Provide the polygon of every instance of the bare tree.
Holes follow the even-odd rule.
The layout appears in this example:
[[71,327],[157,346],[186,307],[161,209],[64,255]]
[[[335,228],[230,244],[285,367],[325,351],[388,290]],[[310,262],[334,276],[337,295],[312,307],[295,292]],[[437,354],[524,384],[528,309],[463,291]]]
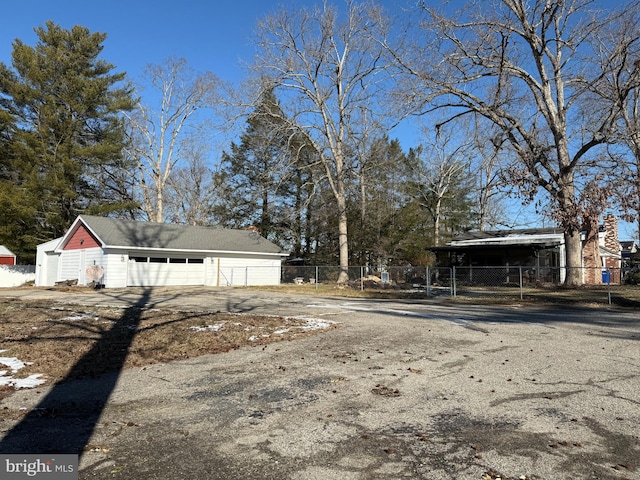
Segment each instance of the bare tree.
[[605,62],[597,54],[602,36],[613,23],[620,21],[630,14],[631,4],[621,11],[595,11],[589,9],[592,2],[588,0],[551,1],[547,0],[503,0],[469,4],[468,10],[458,12],[454,21],[425,6],[427,17],[423,25],[423,46],[412,50],[418,55],[394,50],[413,82],[412,99],[420,98],[419,114],[445,108],[451,113],[447,121],[454,121],[468,114],[478,115],[490,121],[505,139],[516,160],[509,170],[510,179],[527,199],[534,199],[539,191],[546,191],[555,218],[563,228],[566,248],[567,285],[581,285],[581,256],[579,187],[576,176],[588,174],[595,152],[614,138],[615,127],[629,78],[624,79],[625,85],[617,85],[615,95],[602,91],[601,79],[612,72],[638,41],[627,37]]
[[[201,131],[197,137],[194,130],[202,127],[205,123],[202,117],[197,116],[199,110],[214,106],[219,82],[213,73],[196,74],[190,70],[184,58],[170,58],[160,65],[149,65],[145,72],[144,79],[153,89],[148,98],[140,98],[135,112],[127,117],[131,139],[128,151],[130,157],[135,160],[137,167],[137,185],[141,199],[141,208],[151,222],[165,222],[166,189],[173,169],[185,155],[181,142],[184,135],[183,130],[189,129],[189,144],[192,149],[194,139],[199,138],[204,142],[205,134]],[[152,106],[156,98],[158,105],[157,111]]]
[[421,205],[431,215],[434,229],[434,246],[440,246],[443,235],[442,226],[444,216],[455,216],[453,209],[463,210],[470,192],[473,179],[470,175],[470,144],[456,142],[453,135],[448,132],[440,136],[425,148],[418,148],[414,157],[410,164]]
[[472,143],[470,168],[476,182],[473,195],[475,202],[475,208],[478,218],[478,226],[481,231],[501,225],[512,224],[506,220],[504,201],[509,189],[508,184],[503,173],[502,168],[506,161],[506,156],[502,146],[504,140],[499,134],[491,135],[492,127],[484,122],[475,122],[469,129],[469,138]]
[[259,22],[258,29],[260,51],[253,66],[260,77],[270,79],[273,87],[282,101],[285,118],[293,130],[302,134],[313,150],[317,152],[336,202],[338,223],[340,269],[339,284],[348,281],[349,251],[348,247],[346,183],[353,159],[349,154],[350,143],[367,136],[367,132],[381,127],[386,119],[381,95],[383,87],[388,80],[384,58],[385,51],[374,37],[383,37],[386,26],[379,8],[348,0],[343,19],[338,9],[327,4],[311,9],[298,9],[290,13],[283,9]]
[[627,146],[630,154],[615,157],[620,158],[621,175],[614,180],[614,190],[617,194],[619,202],[626,213],[625,219],[631,222],[636,221],[636,236],[640,239],[640,88],[636,88],[630,96],[623,115],[623,124],[625,129],[624,142]]
[[[612,193],[622,208],[625,220],[636,223],[637,234],[640,239],[640,85],[638,81],[638,69],[640,61],[640,11],[636,11],[634,15],[629,15],[618,25],[610,30],[609,36],[603,38],[599,53],[604,63],[609,59],[617,59],[618,63],[610,68],[608,74],[602,76],[603,90],[615,95],[622,89],[628,89],[619,97],[623,106],[619,126],[620,144],[612,147],[609,152],[614,162],[605,164],[606,172],[612,180]],[[626,55],[617,55],[613,52],[621,49],[626,51]]]
[[174,223],[185,223],[191,225],[208,225],[212,223],[216,198],[218,191],[214,183],[214,172],[208,165],[207,157],[209,153],[208,145],[195,138],[187,138],[182,143],[183,153],[185,157],[184,162],[177,166],[169,177],[166,188],[169,197],[165,200],[166,210],[166,216]]

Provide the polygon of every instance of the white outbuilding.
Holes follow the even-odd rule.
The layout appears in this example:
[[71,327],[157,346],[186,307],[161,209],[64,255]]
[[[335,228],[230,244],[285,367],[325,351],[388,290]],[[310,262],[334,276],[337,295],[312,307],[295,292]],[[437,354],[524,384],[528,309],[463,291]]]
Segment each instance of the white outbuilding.
[[36,286],[51,286],[59,282],[72,282],[80,285],[99,284],[107,288],[121,288],[129,286],[230,286],[275,285],[280,284],[282,259],[288,255],[279,247],[252,230],[221,229],[208,227],[142,222],[95,216],[81,215],[74,222],[64,236],[38,246],[36,268]]

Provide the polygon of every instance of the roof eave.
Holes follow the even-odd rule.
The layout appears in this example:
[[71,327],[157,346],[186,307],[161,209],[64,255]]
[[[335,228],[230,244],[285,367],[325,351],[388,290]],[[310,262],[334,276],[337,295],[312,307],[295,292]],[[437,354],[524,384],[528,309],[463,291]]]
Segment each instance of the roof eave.
[[271,252],[249,251],[218,250],[194,249],[177,249],[162,247],[140,247],[130,246],[108,245],[103,245],[103,248],[107,250],[112,249],[116,250],[139,251],[177,252],[181,253],[202,254],[235,254],[258,255],[265,255],[287,257],[290,253],[280,252]]

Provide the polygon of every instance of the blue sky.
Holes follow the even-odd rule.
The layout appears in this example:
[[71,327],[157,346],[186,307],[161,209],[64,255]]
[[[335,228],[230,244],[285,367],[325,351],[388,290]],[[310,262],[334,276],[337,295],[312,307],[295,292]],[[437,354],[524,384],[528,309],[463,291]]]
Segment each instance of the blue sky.
[[[236,83],[246,76],[242,65],[251,61],[255,51],[250,41],[257,20],[283,5],[314,5],[316,0],[184,0],[111,0],[107,2],[93,2],[85,0],[22,0],[2,3],[3,22],[0,31],[0,61],[11,65],[12,42],[18,38],[28,45],[36,45],[37,37],[33,29],[51,19],[66,30],[78,24],[87,27],[90,31],[107,33],[102,58],[116,66],[116,72],[125,71],[132,80],[137,80],[147,64],[158,64],[170,56],[184,57],[196,71],[211,71],[224,80]],[[407,123],[399,129],[390,133],[391,138],[399,138],[404,150],[420,142],[419,127]],[[399,13],[399,8],[415,6],[417,0],[378,0],[392,13]],[[541,222],[527,208],[523,209],[517,200],[513,202],[511,215],[528,217],[534,227]],[[432,2],[454,8],[465,2],[459,0]],[[625,230],[620,236],[633,237],[633,229]]]
[[[184,57],[195,71],[210,71],[226,81],[237,83],[246,77],[243,65],[251,62],[256,50],[250,41],[257,21],[283,5],[309,6],[317,4],[319,0],[184,0],[180,1],[156,0],[112,0],[108,2],[92,2],[84,0],[21,0],[2,5],[3,24],[0,30],[0,61],[10,66],[13,41],[18,38],[27,45],[35,45],[38,40],[33,28],[44,25],[47,20],[52,20],[67,30],[76,25],[86,26],[90,31],[107,33],[101,58],[115,65],[118,72],[125,71],[131,80],[138,80],[147,65],[161,63],[170,56]],[[420,130],[406,122],[403,126],[391,133],[391,137],[400,139],[404,149],[415,146],[420,142]],[[398,13],[398,6],[416,6],[416,0],[380,0],[381,4],[394,13]]]
[[[88,27],[92,31],[107,33],[108,37],[104,43],[103,58],[116,65],[118,71],[125,70],[133,79],[138,76],[147,64],[158,64],[170,56],[185,57],[196,70],[209,70],[225,80],[236,81],[243,76],[242,61],[249,62],[254,52],[250,39],[257,20],[272,12],[282,5],[297,6],[317,4],[319,0],[146,0],[111,0],[107,2],[92,2],[84,0],[22,0],[2,4],[3,25],[0,29],[0,60],[9,64],[13,39],[18,38],[28,45],[34,45],[38,39],[33,30],[50,19],[67,29],[77,25]],[[396,14],[398,5],[415,6],[417,0],[381,0],[380,3]]]
[[[90,31],[107,33],[101,58],[115,65],[118,72],[125,71],[131,80],[137,81],[147,65],[161,63],[170,56],[184,57],[195,71],[210,71],[226,81],[238,83],[246,77],[244,65],[251,62],[255,52],[251,39],[257,21],[283,5],[309,6],[317,4],[318,0],[235,0],[228,1],[194,0],[171,1],[165,0],[112,0],[106,3],[81,0],[22,0],[2,5],[3,24],[0,30],[0,61],[10,66],[13,41],[18,38],[27,45],[35,45],[38,40],[33,28],[44,25],[47,20],[52,20],[67,30],[76,25],[86,26]],[[399,138],[404,149],[415,146],[421,141],[419,128],[406,122],[389,136]],[[415,6],[417,0],[383,0],[378,1],[395,14],[400,6]]]
[[4,24],[0,30],[0,61],[9,62],[13,39],[18,38],[30,45],[34,45],[37,39],[33,29],[51,19],[65,28],[81,25],[95,31],[107,33],[103,57],[134,78],[138,76],[147,64],[158,64],[171,55],[185,57],[196,70],[209,70],[228,80],[237,80],[243,72],[239,67],[241,58],[249,60],[253,52],[248,40],[253,30],[256,20],[278,6],[279,1],[259,0],[207,1],[197,0],[168,1],[164,0],[112,0],[108,2],[89,2],[85,0],[23,0],[19,2],[7,2],[2,8]]

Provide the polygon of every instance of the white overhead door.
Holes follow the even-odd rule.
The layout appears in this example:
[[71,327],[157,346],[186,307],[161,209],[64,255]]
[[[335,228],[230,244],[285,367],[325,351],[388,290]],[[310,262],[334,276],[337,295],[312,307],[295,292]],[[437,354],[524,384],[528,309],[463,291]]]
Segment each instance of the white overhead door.
[[205,274],[203,258],[193,257],[130,256],[128,268],[128,286],[169,286],[192,285],[204,285]]
[[66,250],[62,252],[60,259],[61,264],[59,278],[60,281],[71,280],[77,280],[79,285],[84,285],[84,279],[85,261],[86,255],[84,250]]

